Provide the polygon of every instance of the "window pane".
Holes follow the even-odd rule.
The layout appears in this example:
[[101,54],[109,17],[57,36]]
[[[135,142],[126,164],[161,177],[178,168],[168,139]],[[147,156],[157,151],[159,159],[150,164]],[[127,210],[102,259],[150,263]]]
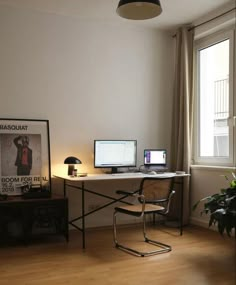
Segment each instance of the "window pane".
[[229,39],[206,48],[199,51],[200,75],[200,118],[200,157],[229,157],[229,129],[227,124],[229,115]]

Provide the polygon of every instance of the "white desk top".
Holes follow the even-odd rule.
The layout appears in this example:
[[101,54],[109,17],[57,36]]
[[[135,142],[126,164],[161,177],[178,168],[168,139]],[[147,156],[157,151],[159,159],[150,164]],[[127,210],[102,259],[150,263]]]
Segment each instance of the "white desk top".
[[128,173],[108,174],[88,174],[87,176],[83,177],[75,177],[64,175],[66,176],[54,175],[53,174],[54,177],[70,181],[90,181],[107,180],[126,179],[141,179],[147,177],[155,178],[156,177],[162,178],[175,177],[182,177],[191,176],[188,174],[178,174],[170,172],[161,173],[155,174],[157,175],[146,174],[139,172],[135,172],[137,173]]

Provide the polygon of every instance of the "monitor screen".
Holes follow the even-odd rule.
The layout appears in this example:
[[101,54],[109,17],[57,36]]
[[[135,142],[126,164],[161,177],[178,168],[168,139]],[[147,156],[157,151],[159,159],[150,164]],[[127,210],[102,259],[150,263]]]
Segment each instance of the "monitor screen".
[[122,167],[135,167],[137,159],[137,140],[94,140],[94,168],[111,168],[113,173],[117,172],[117,168]]
[[167,151],[164,149],[145,149],[144,152],[144,165],[147,166],[164,166],[164,168],[167,164]]

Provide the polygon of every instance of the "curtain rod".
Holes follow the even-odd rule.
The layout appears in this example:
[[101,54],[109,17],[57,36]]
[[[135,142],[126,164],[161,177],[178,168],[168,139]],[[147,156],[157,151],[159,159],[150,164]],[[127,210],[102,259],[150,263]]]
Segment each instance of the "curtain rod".
[[[190,31],[196,28],[212,21],[225,15],[235,10],[236,10],[235,6],[234,8],[231,9],[225,12],[210,19],[197,25],[193,26],[192,27],[187,30]],[[176,37],[176,34],[175,34],[171,37]]]

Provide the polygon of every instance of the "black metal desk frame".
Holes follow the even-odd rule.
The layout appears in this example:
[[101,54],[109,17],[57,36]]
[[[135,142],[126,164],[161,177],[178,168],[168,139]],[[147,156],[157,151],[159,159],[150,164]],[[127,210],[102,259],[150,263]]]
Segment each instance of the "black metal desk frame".
[[[78,186],[66,183],[66,180],[64,180],[64,197],[66,197],[66,187],[69,186],[69,187],[81,190],[82,209],[82,213],[81,216],[75,218],[69,221],[69,224],[74,227],[78,230],[82,232],[82,244],[84,249],[85,247],[85,218],[90,215],[104,208],[117,202],[121,202],[127,204],[132,204],[130,203],[122,200],[129,196],[125,195],[117,199],[113,197],[96,192],[85,188],[85,182],[81,180],[81,186]],[[86,213],[85,212],[85,194],[86,192],[94,195],[110,199],[112,201],[101,206],[93,210]],[[82,220],[82,228],[79,227],[75,224],[74,223],[79,220]]]
[[[74,180],[70,177],[67,177],[54,175],[55,178],[63,179],[63,184],[64,197],[68,196],[67,195],[67,186],[81,191],[81,198],[82,204],[81,215],[73,219],[68,222],[73,227],[82,232],[82,245],[85,250],[85,231],[86,227],[85,222],[85,218],[90,215],[98,211],[115,203],[119,202],[130,205],[132,203],[123,200],[130,195],[122,195],[117,198],[97,192],[86,188],[85,186],[85,182],[92,181],[114,180],[117,179],[141,179],[148,176],[146,174],[140,175],[140,177],[135,176],[135,177],[126,176],[120,177],[113,176],[106,174],[107,175],[102,175],[104,178],[98,180],[96,179],[85,179],[81,178]],[[85,212],[85,193],[89,193],[98,196],[111,200],[110,202],[106,203],[99,207],[91,211]],[[179,217],[179,221],[180,235],[184,234],[183,233],[183,187],[180,187],[181,195],[181,201]],[[82,227],[76,226],[75,222],[82,219]],[[190,175],[176,175],[175,177],[180,178],[186,176]],[[71,183],[80,183],[80,185],[75,185]],[[174,182],[178,184],[183,184],[180,182]]]

